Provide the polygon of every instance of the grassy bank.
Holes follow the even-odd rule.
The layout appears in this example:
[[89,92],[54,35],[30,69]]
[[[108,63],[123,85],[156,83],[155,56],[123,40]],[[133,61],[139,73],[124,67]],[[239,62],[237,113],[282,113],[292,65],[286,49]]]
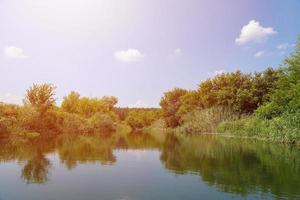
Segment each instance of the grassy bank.
[[215,130],[219,133],[223,133],[233,135],[233,136],[258,138],[276,142],[291,144],[295,144],[300,145],[300,112],[295,114],[286,114],[282,116],[269,120],[263,119],[253,116],[234,121],[229,121],[221,123]]

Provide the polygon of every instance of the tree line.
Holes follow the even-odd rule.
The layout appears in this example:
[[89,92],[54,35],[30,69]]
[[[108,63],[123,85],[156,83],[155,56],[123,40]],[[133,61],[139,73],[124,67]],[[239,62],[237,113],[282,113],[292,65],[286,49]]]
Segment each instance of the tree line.
[[118,99],[112,96],[106,96],[99,98],[82,97],[78,92],[72,91],[65,96],[60,107],[55,104],[56,99],[55,94],[56,86],[49,84],[33,84],[26,92],[23,106],[0,103],[0,137],[13,133],[30,137],[46,133],[81,133],[114,132],[120,127],[134,130],[157,125],[182,133],[211,133],[216,132],[244,136],[254,136],[289,143],[299,143],[300,139],[300,61],[300,40],[294,52],[286,59],[279,68],[268,68],[262,72],[246,73],[239,71],[223,73],[201,82],[195,90],[189,90],[178,88],[165,92],[160,101],[160,108],[123,108],[117,107]]
[[200,83],[196,90],[187,90],[179,88],[175,88],[165,93],[160,102],[163,118],[166,126],[183,133],[209,133],[214,132],[231,134],[232,135],[256,137],[288,143],[300,143],[300,38],[294,52],[284,60],[284,61],[278,69],[268,68],[264,72],[244,73],[240,71],[223,73]]

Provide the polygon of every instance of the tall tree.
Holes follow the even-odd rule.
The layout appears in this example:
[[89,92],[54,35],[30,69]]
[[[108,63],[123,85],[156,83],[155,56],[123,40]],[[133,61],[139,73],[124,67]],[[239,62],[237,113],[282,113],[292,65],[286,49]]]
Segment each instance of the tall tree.
[[77,111],[78,104],[80,99],[80,94],[74,91],[71,91],[68,95],[64,97],[61,107],[63,111],[71,113],[76,113]]
[[181,97],[185,95],[188,91],[183,89],[177,88],[175,88],[172,90],[164,93],[164,95],[160,101],[160,105],[162,109],[162,115],[164,119],[167,126],[170,127],[175,127],[179,125],[180,124],[180,120],[181,118],[178,112],[179,109],[182,103],[181,101]]
[[51,84],[43,84],[37,85],[39,84],[33,84],[26,92],[26,97],[25,95],[24,103],[25,105],[29,105],[33,107],[38,111],[40,115],[44,115],[47,111],[55,105],[55,91],[56,87]]

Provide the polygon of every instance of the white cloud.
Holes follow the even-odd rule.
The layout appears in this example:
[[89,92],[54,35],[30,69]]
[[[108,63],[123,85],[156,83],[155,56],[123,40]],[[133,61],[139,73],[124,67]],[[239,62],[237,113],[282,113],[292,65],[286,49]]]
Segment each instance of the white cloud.
[[263,56],[264,54],[265,56],[265,52],[263,51],[259,51],[255,53],[254,56],[254,57],[258,58]]
[[282,50],[283,50],[294,47],[295,45],[296,44],[283,43],[281,45],[280,43],[277,47],[277,49]]
[[24,50],[21,48],[20,48],[13,46],[5,46],[4,49],[4,55],[10,58],[22,59],[27,58],[29,57],[24,54]]
[[176,55],[180,56],[181,54],[182,56],[182,50],[180,48],[176,48],[173,53]]
[[134,62],[142,60],[144,57],[144,56],[139,50],[135,49],[129,49],[126,51],[119,51],[115,52],[115,58],[120,61],[123,62]]
[[0,102],[15,104],[21,105],[22,103],[22,97],[14,95],[10,93],[7,93],[3,95],[0,95]]
[[268,37],[277,33],[272,27],[265,27],[261,26],[259,22],[254,20],[251,20],[248,24],[243,26],[240,33],[239,37],[235,39],[235,43],[239,45],[242,45],[251,42],[260,42],[265,41]]

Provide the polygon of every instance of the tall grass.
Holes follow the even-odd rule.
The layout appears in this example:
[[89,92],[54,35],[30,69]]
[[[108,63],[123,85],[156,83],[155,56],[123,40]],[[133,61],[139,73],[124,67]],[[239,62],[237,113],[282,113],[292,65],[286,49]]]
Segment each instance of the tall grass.
[[250,137],[269,140],[283,143],[294,144],[300,145],[300,112],[296,113],[283,115],[279,117],[274,118],[270,120],[258,118],[257,116],[253,116],[233,121],[229,121],[221,123],[216,129],[218,133],[223,133],[243,137]]
[[216,127],[221,123],[226,121],[230,121],[238,119],[239,117],[232,109],[223,107],[214,107],[210,108],[198,110],[195,110],[189,113],[182,117],[181,126],[176,129],[176,132],[186,133],[190,134],[191,133],[211,133],[215,132]]

